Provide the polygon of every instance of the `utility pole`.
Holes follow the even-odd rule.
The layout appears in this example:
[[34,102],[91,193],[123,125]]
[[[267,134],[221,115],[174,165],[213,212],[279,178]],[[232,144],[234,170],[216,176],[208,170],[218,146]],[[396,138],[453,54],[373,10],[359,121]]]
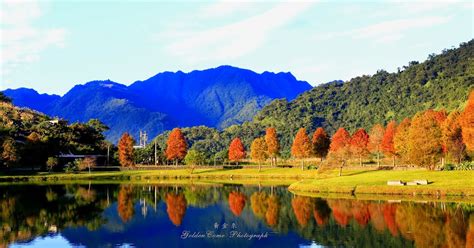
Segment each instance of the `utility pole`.
[[110,152],[110,145],[108,145],[107,148],[107,166],[111,165],[110,164],[109,162]]
[[156,166],[157,164],[157,143],[155,138],[154,145],[154,160]]

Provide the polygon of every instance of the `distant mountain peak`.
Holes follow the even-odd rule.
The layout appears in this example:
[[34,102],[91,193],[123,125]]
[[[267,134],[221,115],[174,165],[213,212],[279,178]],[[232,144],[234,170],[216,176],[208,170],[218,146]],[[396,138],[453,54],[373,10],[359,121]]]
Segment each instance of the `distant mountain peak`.
[[[265,72],[260,74],[250,70],[227,65],[203,70],[196,70],[189,72],[161,72],[143,81],[137,81],[128,86],[109,80],[96,80],[75,86],[62,97],[41,100],[48,104],[42,105],[35,100],[21,102],[28,107],[42,111],[48,114],[62,117],[74,121],[86,121],[91,118],[98,118],[111,128],[107,135],[110,140],[116,141],[124,131],[135,135],[140,130],[146,130],[152,137],[164,130],[179,126],[187,126],[204,125],[221,128],[251,120],[260,109],[274,99],[279,98],[293,99],[299,94],[311,88],[307,82],[297,80],[292,74],[287,72],[281,73]],[[12,92],[14,104],[25,99],[22,95]]]

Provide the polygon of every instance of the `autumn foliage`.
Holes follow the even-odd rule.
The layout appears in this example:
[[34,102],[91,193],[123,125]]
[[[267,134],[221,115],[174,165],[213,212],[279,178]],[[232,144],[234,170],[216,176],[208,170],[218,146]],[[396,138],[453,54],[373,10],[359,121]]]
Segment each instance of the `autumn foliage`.
[[362,165],[362,158],[368,155],[369,152],[368,147],[369,140],[369,136],[365,130],[361,128],[356,131],[353,135],[350,141],[350,147],[351,153],[359,158],[359,161],[361,167]]
[[132,218],[134,214],[133,197],[133,190],[132,186],[126,185],[121,185],[120,188],[117,201],[118,201],[118,206],[117,210],[119,215],[121,219],[124,223],[130,221]]
[[240,192],[239,192],[234,191],[230,193],[228,199],[230,209],[235,216],[240,216],[245,206],[246,202],[246,198],[244,194]]
[[434,169],[441,156],[443,151],[442,146],[442,136],[440,124],[436,113],[429,111],[418,113],[413,119],[409,130],[408,145],[408,152],[410,161],[419,166],[427,167]]
[[185,138],[183,134],[179,128],[174,128],[169,135],[169,136],[166,143],[166,156],[168,160],[174,160],[176,161],[184,159],[187,153],[187,144]]
[[446,152],[449,158],[459,163],[460,163],[464,155],[465,149],[465,145],[463,141],[462,132],[462,128],[460,122],[460,113],[456,111],[452,111],[448,116],[442,126],[442,134],[443,144],[445,148],[445,152]]
[[406,118],[398,125],[397,130],[394,136],[394,147],[396,151],[398,156],[406,163],[410,162],[409,155],[409,132],[411,124],[411,119],[407,118]]
[[308,136],[307,137],[306,129],[304,128],[300,128],[295,137],[293,144],[291,148],[291,153],[294,157],[299,158],[306,158],[310,156],[311,154],[311,143]]
[[474,90],[472,91],[471,91],[466,105],[463,113],[462,114],[460,124],[461,122],[462,130],[462,137],[466,146],[467,150],[472,153],[473,151],[474,153]]
[[257,161],[259,165],[259,170],[261,169],[261,165],[262,161],[265,161],[268,156],[267,151],[267,145],[265,140],[264,137],[259,137],[261,138],[257,138],[252,142],[251,147],[251,157],[252,159]]
[[319,127],[320,128],[317,128],[313,135],[312,140],[312,144],[313,154],[317,157],[321,158],[321,159],[327,156],[329,149],[329,147],[331,142],[326,132],[323,128]]
[[298,223],[301,227],[305,227],[308,223],[308,222],[311,218],[313,212],[314,206],[313,202],[311,197],[301,196],[296,196],[292,199],[291,203],[296,219]]
[[133,158],[133,154],[134,150],[133,149],[134,141],[130,134],[126,133],[124,133],[119,141],[118,145],[119,161],[122,167],[130,167],[134,165]]
[[388,157],[392,157],[393,161],[393,166],[395,166],[395,160],[396,152],[394,144],[394,138],[396,131],[396,125],[395,121],[390,121],[392,122],[389,122],[385,130],[385,132],[382,140],[381,147],[384,154]]
[[370,152],[375,153],[377,156],[377,165],[380,166],[380,155],[382,151],[382,142],[385,131],[384,127],[380,124],[375,124],[370,131],[368,147]]
[[273,163],[274,159],[276,164],[276,159],[279,154],[280,148],[280,146],[277,134],[276,129],[271,127],[266,129],[265,139],[267,147],[267,151],[268,155],[272,160],[272,164]]
[[184,217],[186,210],[187,206],[187,202],[185,196],[182,194],[178,194],[168,193],[166,196],[167,211],[169,218],[174,225],[176,226],[180,226]]
[[245,158],[245,149],[243,144],[240,138],[234,138],[231,142],[229,147],[228,156],[229,160],[232,161],[237,162],[237,163],[241,160]]

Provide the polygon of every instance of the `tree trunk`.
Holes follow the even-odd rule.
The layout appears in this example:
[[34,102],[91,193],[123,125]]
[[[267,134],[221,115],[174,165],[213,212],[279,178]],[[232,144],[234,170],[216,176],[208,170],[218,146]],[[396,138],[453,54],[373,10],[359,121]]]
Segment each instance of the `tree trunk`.
[[304,172],[304,160],[302,160],[302,163],[301,168]]
[[393,155],[392,166],[395,167],[395,155]]
[[359,162],[361,168],[362,166],[362,155],[359,156]]
[[339,176],[342,176],[342,168],[344,167],[345,163],[345,162],[344,160],[341,164],[339,172]]
[[277,157],[273,158],[275,159],[274,166],[277,167]]
[[380,167],[380,152],[377,152],[377,167]]

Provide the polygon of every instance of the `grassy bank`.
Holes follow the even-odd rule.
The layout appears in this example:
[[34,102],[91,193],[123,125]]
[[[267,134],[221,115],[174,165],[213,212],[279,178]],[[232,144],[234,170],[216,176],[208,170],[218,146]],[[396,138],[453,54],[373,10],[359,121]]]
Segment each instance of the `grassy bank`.
[[[326,177],[319,177],[315,179],[303,180],[294,183],[289,186],[289,190],[299,193],[305,192],[320,193],[348,193],[357,195],[368,194],[388,194],[411,195],[423,195],[446,196],[454,195],[469,196],[474,196],[474,171],[424,171],[420,170],[414,171],[368,171],[359,170],[355,171],[347,171],[339,178],[336,171],[327,172]],[[388,186],[386,181],[391,180],[413,181],[417,179],[426,179],[429,183],[428,185],[406,186]]]
[[[299,194],[317,193],[319,194],[336,193],[362,195],[367,194],[428,195],[441,196],[474,196],[474,171],[436,171],[414,170],[404,171],[372,170],[368,169],[364,170],[347,169],[343,171],[343,176],[339,177],[337,170],[320,173],[316,170],[307,170],[303,171],[299,168],[265,168],[260,172],[252,167],[242,169],[196,169],[193,173],[188,169],[158,170],[135,170],[125,171],[66,173],[37,173],[29,175],[0,175],[0,183],[6,184],[15,183],[75,183],[80,182],[111,183],[168,184],[174,182],[182,184],[205,183],[218,183],[222,184],[229,183],[235,184],[288,185],[290,190]],[[387,180],[394,180],[411,181],[416,179],[425,179],[429,181],[429,185],[407,186],[386,186]]]

